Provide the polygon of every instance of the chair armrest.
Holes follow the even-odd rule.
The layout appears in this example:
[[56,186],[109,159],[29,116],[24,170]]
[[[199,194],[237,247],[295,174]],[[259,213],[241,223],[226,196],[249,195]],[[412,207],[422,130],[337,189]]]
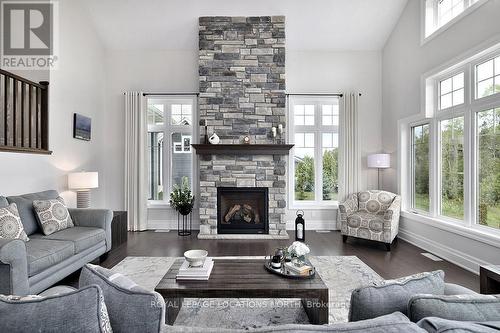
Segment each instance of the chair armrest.
[[0,294],[11,295],[19,295],[21,296],[29,294],[28,269],[26,249],[24,241],[17,239],[13,240],[5,239],[0,239]]
[[384,216],[384,221],[388,221],[392,224],[397,223],[399,222],[401,207],[401,196],[397,195],[387,210],[385,211]]
[[113,217],[113,211],[106,209],[88,209],[68,208],[69,212],[75,225],[83,227],[92,227],[104,229],[106,236],[106,249],[108,252],[111,248],[111,224]]
[[357,211],[358,211],[358,198],[356,192],[355,194],[351,194],[345,201],[339,204],[339,212],[342,213],[347,214],[347,216],[348,216]]
[[472,290],[469,289],[460,285],[449,283],[445,283],[445,286],[444,295],[477,295],[477,293]]

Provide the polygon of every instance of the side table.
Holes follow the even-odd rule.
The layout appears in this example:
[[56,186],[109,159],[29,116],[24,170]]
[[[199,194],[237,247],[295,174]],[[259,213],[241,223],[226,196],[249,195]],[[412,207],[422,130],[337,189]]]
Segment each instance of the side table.
[[486,266],[480,266],[480,294],[500,294],[500,265],[490,265]]
[[127,215],[127,211],[113,211],[113,218],[111,226],[112,244],[111,252],[112,251],[121,245],[127,242],[128,234]]

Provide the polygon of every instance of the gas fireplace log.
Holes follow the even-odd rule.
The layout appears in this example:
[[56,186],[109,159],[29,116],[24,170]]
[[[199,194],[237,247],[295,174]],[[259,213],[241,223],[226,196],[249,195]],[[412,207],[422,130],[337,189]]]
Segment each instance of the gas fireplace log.
[[224,219],[226,222],[229,222],[232,218],[241,208],[241,206],[239,205],[234,205],[228,212],[225,216]]

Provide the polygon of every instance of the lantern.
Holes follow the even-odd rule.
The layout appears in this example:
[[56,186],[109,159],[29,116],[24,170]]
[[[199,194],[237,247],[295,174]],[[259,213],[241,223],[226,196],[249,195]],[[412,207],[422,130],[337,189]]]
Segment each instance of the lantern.
[[297,216],[295,222],[295,237],[296,241],[305,241],[305,221],[303,217],[304,213],[302,210],[298,210],[296,213]]

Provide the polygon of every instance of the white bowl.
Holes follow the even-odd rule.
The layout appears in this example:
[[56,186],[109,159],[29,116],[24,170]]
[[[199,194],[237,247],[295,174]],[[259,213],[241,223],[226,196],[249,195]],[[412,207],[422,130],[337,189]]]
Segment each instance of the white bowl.
[[189,263],[191,267],[198,267],[203,265],[208,253],[206,250],[189,250],[184,253],[185,258]]

